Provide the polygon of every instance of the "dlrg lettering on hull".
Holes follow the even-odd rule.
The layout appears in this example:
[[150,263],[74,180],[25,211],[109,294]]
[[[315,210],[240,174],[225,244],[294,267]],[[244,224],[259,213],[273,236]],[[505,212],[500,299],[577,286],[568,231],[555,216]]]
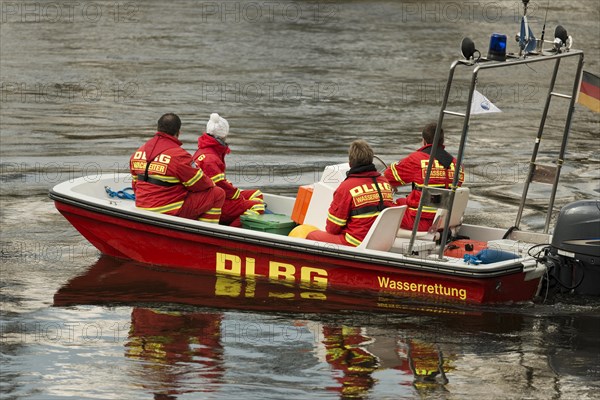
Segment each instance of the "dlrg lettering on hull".
[[256,277],[264,277],[271,280],[297,284],[301,283],[320,288],[324,290],[327,286],[328,282],[328,275],[326,270],[319,268],[305,266],[297,267],[291,264],[272,260],[268,261],[267,275],[256,273],[256,259],[251,257],[241,257],[236,255],[216,252],[216,272],[241,277],[255,278]]

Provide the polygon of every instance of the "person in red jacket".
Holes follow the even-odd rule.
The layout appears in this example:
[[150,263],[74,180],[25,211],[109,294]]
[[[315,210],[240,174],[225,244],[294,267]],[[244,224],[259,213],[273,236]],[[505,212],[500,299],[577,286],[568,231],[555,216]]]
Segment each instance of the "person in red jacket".
[[248,190],[241,190],[232,184],[226,177],[226,169],[225,156],[231,152],[226,140],[229,132],[229,123],[217,113],[212,113],[206,127],[206,132],[198,138],[198,149],[193,156],[194,161],[197,167],[203,169],[216,185],[225,191],[225,201],[222,208],[220,223],[236,227],[242,227],[240,215],[253,215],[264,214],[265,208],[262,192],[258,189]]
[[347,177],[334,192],[333,199],[329,209],[326,224],[326,231],[317,230],[307,234],[307,239],[315,240],[349,246],[358,246],[364,239],[370,228],[381,211],[388,207],[394,206],[391,186],[385,177],[380,174],[373,163],[374,153],[370,146],[363,140],[355,140],[349,147],[349,164],[351,168],[347,173]]
[[[401,228],[412,231],[420,200],[437,124],[433,122],[426,125],[422,131],[422,147],[401,160],[390,165],[383,173],[393,187],[412,184],[412,190],[407,197],[396,199],[397,205],[407,205],[408,207],[401,224]],[[441,128],[439,143],[436,153],[436,159],[432,168],[428,187],[450,188],[453,182],[456,163],[456,159],[444,149],[444,132]],[[423,207],[417,231],[427,231],[432,224],[437,209],[432,207]],[[464,171],[462,167],[458,183],[459,187],[464,181]]]
[[155,135],[135,152],[130,159],[130,169],[132,176],[132,185],[136,198],[136,206],[146,210],[207,222],[218,223],[225,196],[224,190],[215,186],[211,179],[200,169],[194,167],[191,155],[181,147],[182,143],[178,138],[180,133],[181,121],[177,114],[167,113],[160,117]]

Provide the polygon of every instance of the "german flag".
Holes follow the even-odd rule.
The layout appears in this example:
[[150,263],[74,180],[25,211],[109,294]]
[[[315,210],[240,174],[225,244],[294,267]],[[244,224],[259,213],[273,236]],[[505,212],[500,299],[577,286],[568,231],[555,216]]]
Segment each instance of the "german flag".
[[600,112],[600,77],[588,72],[583,71],[578,98],[577,102],[583,105],[596,112]]

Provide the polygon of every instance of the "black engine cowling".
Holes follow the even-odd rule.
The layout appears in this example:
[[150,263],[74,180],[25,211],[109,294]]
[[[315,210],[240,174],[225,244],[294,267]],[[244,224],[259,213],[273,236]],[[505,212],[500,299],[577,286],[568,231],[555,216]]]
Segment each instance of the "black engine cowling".
[[558,217],[553,236],[550,250],[546,259],[550,275],[560,287],[556,288],[561,292],[573,292],[578,294],[600,296],[600,200],[583,200],[571,203],[562,208]]

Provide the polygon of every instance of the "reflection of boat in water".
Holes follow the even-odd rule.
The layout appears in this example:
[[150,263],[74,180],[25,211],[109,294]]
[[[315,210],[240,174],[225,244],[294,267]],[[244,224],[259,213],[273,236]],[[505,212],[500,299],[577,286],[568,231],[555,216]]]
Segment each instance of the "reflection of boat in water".
[[222,314],[217,312],[195,313],[177,312],[135,307],[131,314],[131,325],[125,347],[125,356],[132,360],[139,361],[141,372],[147,381],[151,383],[156,399],[175,399],[179,392],[180,380],[185,379],[185,374],[177,373],[174,365],[189,364],[196,364],[194,379],[202,381],[202,392],[212,392],[222,382],[225,369],[223,365],[223,346],[221,342],[221,326]]
[[343,292],[325,288],[316,289],[299,284],[291,284],[275,281],[242,279],[226,275],[184,271],[174,271],[170,269],[152,267],[141,263],[102,255],[97,262],[83,275],[74,278],[58,291],[54,297],[54,305],[65,306],[81,304],[100,305],[126,305],[181,304],[190,306],[260,311],[316,313],[351,311],[408,312],[432,312],[437,314],[482,315],[483,313],[473,310],[454,308],[444,302],[438,305],[412,301],[370,292]]
[[[393,296],[385,298],[369,292],[361,293],[324,291],[309,296],[305,287],[265,281],[245,282],[236,278],[205,273],[176,273],[139,263],[103,256],[84,273],[70,280],[54,294],[54,307],[78,307],[77,312],[86,312],[80,305],[97,305],[111,307],[131,307],[131,325],[121,354],[134,362],[129,370],[147,390],[176,399],[180,387],[190,388],[189,379],[197,384],[198,391],[220,390],[235,367],[228,363],[226,355],[249,352],[271,365],[299,363],[311,370],[325,371],[328,389],[346,396],[367,397],[381,388],[377,385],[380,378],[400,391],[407,390],[427,394],[446,390],[446,386],[466,377],[473,370],[485,373],[491,366],[506,365],[504,340],[517,359],[519,354],[550,362],[557,371],[569,374],[574,370],[582,375],[597,367],[597,361],[589,351],[597,341],[598,316],[595,310],[589,318],[576,318],[571,315],[583,311],[564,310],[563,314],[544,322],[537,316],[555,310],[548,305],[516,307],[459,308],[446,304],[411,303]],[[555,335],[563,336],[568,342],[549,350],[550,354],[512,350],[546,340],[557,342]],[[517,362],[521,371],[529,371],[531,367],[526,358]],[[540,379],[546,381],[546,366],[541,366]],[[574,353],[579,360],[573,363]]]
[[444,319],[444,324],[450,328],[457,327],[464,331],[476,332],[484,329],[496,332],[511,332],[520,328],[523,318],[510,307],[499,313],[498,308],[484,310],[479,307],[465,307],[444,303],[418,302],[413,299],[403,299],[396,296],[366,291],[338,291],[331,288],[323,288],[317,291],[304,285],[264,280],[244,280],[231,276],[199,272],[179,271],[175,272],[171,269],[154,267],[141,263],[102,255],[84,274],[73,278],[54,294],[54,305],[62,307],[74,305],[140,306],[147,307],[159,306],[164,309],[170,305],[188,307],[266,312],[314,314],[317,320],[322,314],[337,315],[365,315],[365,321],[372,320],[375,324],[380,319],[385,323],[387,316],[400,315],[431,315]]
[[[144,264],[102,256],[85,274],[74,278],[55,293],[54,306],[65,307],[84,305],[132,306],[131,325],[124,349],[125,356],[138,363],[140,374],[150,377],[148,387],[157,393],[157,398],[176,398],[178,394],[178,381],[183,378],[176,371],[175,365],[194,364],[194,379],[202,383],[202,391],[211,392],[224,382],[225,370],[224,353],[227,346],[237,345],[248,346],[261,341],[252,331],[263,329],[253,321],[248,323],[248,333],[238,322],[224,317],[225,310],[267,311],[278,313],[301,314],[302,320],[296,322],[293,329],[311,331],[308,353],[313,362],[326,363],[331,370],[334,385],[328,390],[339,391],[342,396],[359,398],[368,393],[377,382],[373,375],[383,370],[396,370],[400,384],[426,390],[447,384],[446,373],[452,370],[452,354],[443,354],[437,346],[418,339],[392,336],[386,323],[368,318],[360,320],[361,326],[353,325],[346,316],[348,310],[366,316],[377,315],[372,313],[409,312],[419,314],[426,310],[439,315],[464,315],[468,318],[481,318],[478,314],[427,305],[407,304],[401,307],[397,298],[382,299],[368,292],[358,296],[354,293],[311,292],[300,286],[262,281],[249,283],[230,277],[211,274],[178,273],[152,268]],[[300,336],[292,333],[291,338]]]

